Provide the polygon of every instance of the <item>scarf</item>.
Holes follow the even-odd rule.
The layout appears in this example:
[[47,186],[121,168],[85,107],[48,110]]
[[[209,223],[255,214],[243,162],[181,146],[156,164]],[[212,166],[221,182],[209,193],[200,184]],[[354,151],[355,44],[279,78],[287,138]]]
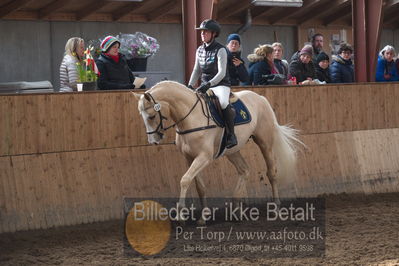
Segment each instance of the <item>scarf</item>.
[[111,58],[111,59],[117,63],[119,62],[120,56],[119,54],[115,56],[108,53],[106,53],[107,56]]

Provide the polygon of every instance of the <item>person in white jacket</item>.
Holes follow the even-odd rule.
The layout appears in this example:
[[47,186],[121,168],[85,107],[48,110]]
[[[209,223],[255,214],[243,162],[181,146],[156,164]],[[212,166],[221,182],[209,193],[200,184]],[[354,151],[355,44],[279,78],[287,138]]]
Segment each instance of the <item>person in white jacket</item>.
[[60,67],[60,92],[68,92],[77,91],[77,83],[79,76],[77,69],[77,63],[80,62],[81,64],[84,56],[84,50],[85,48],[83,39],[78,37],[73,37],[68,40],[65,47],[65,53],[62,61]]

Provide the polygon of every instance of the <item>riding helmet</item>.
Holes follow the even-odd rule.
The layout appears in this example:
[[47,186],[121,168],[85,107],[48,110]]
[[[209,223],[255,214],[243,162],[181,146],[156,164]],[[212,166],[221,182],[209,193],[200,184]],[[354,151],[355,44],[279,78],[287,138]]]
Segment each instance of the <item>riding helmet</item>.
[[205,19],[196,30],[208,30],[216,33],[215,36],[216,37],[218,37],[220,33],[221,29],[219,23],[214,20],[210,19]]

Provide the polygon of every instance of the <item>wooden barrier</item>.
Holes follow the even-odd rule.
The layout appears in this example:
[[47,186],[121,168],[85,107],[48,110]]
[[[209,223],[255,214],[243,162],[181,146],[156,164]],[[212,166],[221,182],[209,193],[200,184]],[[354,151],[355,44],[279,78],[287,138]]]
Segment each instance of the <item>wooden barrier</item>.
[[[178,196],[180,178],[187,168],[184,158],[173,144],[154,146],[148,145],[144,127],[137,111],[137,103],[130,92],[92,92],[82,93],[0,96],[0,233],[109,220],[122,217],[122,197]],[[280,124],[291,123],[303,132],[303,140],[309,148],[299,155],[298,175],[282,182],[281,191],[283,195],[292,195],[290,184],[296,184],[296,194],[300,196],[314,196],[326,193],[356,192],[375,193],[399,191],[399,108],[396,104],[399,100],[399,83],[366,84],[253,88],[257,92],[267,97],[276,111]],[[205,180],[209,196],[230,196],[238,177],[227,160],[219,158],[205,172]],[[248,182],[248,194],[252,197],[271,197],[270,187],[265,175],[266,167],[257,146],[251,143],[242,150],[251,166],[251,176]],[[170,131],[166,143],[173,141],[174,134]],[[191,187],[190,196],[196,196],[196,192]]]

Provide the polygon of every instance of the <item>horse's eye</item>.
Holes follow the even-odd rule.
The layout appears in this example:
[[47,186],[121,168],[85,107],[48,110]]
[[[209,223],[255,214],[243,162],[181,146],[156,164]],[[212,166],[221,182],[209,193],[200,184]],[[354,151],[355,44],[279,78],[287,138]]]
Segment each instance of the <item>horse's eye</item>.
[[155,115],[148,117],[148,119],[153,120],[155,117]]

